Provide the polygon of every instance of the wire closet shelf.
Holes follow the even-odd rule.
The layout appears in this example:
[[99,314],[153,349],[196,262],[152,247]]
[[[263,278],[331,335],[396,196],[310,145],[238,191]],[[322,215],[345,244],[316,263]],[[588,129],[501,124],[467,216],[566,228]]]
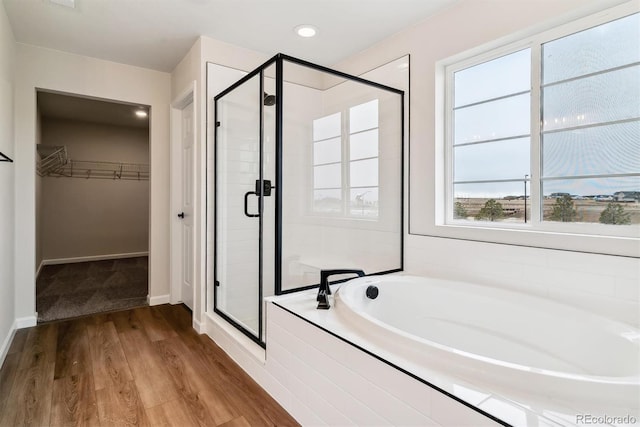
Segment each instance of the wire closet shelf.
[[66,147],[62,146],[46,146],[38,145],[37,149],[40,159],[38,166],[38,175],[45,177],[62,177],[92,179],[135,180],[149,180],[149,164],[118,162],[73,160],[68,158]]

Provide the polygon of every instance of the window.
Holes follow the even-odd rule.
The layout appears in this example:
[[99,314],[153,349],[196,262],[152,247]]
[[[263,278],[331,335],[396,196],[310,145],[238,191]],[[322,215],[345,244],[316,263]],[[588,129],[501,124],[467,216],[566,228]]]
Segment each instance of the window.
[[454,217],[459,220],[472,216],[481,220],[494,221],[498,220],[524,222],[526,217],[524,207],[524,187],[530,174],[530,141],[531,127],[530,112],[531,96],[530,49],[525,49],[454,73],[455,95],[453,109],[454,130],[453,147],[454,169],[453,190],[455,202]]
[[448,66],[446,72],[449,94],[448,111],[449,181],[448,223],[483,226],[498,222],[501,227],[510,226],[561,231],[578,231],[592,234],[637,235],[640,222],[640,13],[587,28],[574,29],[561,35],[541,34],[505,53]]
[[313,124],[313,171],[314,211],[329,213],[342,213],[342,133],[341,112],[315,120]]
[[348,140],[349,150],[349,212],[352,216],[371,217],[378,217],[378,190],[379,180],[378,165],[378,101],[374,100],[349,109],[349,136]]
[[346,112],[340,112],[314,120],[313,129],[313,211],[317,213],[366,218],[378,218],[379,173],[378,156],[378,99],[349,108]]

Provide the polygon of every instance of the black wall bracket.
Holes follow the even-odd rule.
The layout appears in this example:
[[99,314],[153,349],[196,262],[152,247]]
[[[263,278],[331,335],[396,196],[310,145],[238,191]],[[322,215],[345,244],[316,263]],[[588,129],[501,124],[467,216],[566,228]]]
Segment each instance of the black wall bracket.
[[13,162],[13,160],[4,154],[5,153],[0,152],[0,162]]

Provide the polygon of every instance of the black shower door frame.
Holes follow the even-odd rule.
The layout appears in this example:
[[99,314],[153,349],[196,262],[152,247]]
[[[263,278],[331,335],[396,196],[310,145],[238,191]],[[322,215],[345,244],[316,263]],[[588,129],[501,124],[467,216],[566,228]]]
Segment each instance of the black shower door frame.
[[[400,189],[401,193],[400,204],[400,268],[372,273],[378,275],[404,271],[404,216],[405,194],[404,190],[405,174],[404,160],[405,156],[405,132],[404,91],[359,77],[338,71],[284,54],[278,53],[214,97],[215,110],[214,117],[215,128],[214,137],[214,174],[218,169],[218,101],[231,92],[256,76],[260,79],[258,98],[260,109],[259,132],[259,164],[259,187],[264,188],[263,164],[264,134],[264,71],[275,64],[276,73],[275,80],[276,87],[275,118],[275,221],[274,274],[275,294],[280,295],[319,287],[319,283],[285,290],[282,289],[282,241],[283,223],[282,219],[283,199],[283,99],[284,77],[283,73],[285,61],[366,85],[394,93],[400,96],[401,120],[400,132],[401,150]],[[219,309],[217,303],[217,290],[220,285],[218,278],[218,257],[217,253],[218,231],[218,180],[214,178],[214,211],[213,244],[216,249],[213,268],[214,280],[214,312],[260,346],[266,348],[263,332],[264,313],[263,294],[263,233],[264,225],[263,221],[264,197],[261,193],[258,198],[259,211],[258,262],[259,267],[258,276],[259,297],[258,312],[258,335],[254,333]]]

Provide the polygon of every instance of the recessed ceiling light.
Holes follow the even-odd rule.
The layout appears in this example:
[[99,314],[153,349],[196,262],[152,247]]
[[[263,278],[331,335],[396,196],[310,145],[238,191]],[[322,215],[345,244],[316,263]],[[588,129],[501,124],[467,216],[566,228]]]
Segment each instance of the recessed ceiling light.
[[149,115],[148,114],[145,110],[136,110],[135,113],[136,116],[140,118],[145,118]]
[[315,26],[306,24],[295,26],[294,30],[297,35],[301,37],[308,38],[316,36],[318,32],[318,30]]

